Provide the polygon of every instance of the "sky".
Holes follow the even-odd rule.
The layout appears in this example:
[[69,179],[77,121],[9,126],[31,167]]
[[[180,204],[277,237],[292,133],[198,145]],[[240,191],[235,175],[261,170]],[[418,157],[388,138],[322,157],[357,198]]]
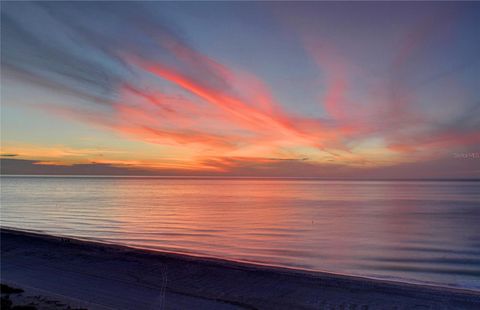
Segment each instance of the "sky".
[[86,2],[1,2],[1,166],[3,174],[53,174],[302,177],[347,178],[480,178],[480,2],[119,2]]

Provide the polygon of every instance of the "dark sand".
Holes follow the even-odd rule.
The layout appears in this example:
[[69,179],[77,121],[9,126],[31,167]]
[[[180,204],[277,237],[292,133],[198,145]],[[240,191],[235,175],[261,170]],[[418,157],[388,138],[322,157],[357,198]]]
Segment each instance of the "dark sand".
[[69,305],[76,308],[101,309],[357,309],[480,309],[480,292],[456,289],[397,283],[324,273],[299,271],[274,267],[269,267],[175,254],[134,249],[126,247],[3,229],[1,233],[1,282],[26,291],[19,298],[35,298]]

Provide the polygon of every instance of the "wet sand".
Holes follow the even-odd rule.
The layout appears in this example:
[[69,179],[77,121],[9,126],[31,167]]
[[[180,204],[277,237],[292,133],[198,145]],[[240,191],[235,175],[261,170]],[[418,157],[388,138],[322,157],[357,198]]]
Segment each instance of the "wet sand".
[[458,289],[399,283],[325,273],[264,266],[162,252],[134,249],[126,247],[5,229],[1,229],[1,282],[24,290],[28,294],[75,307],[91,309],[358,309],[480,309],[480,292]]

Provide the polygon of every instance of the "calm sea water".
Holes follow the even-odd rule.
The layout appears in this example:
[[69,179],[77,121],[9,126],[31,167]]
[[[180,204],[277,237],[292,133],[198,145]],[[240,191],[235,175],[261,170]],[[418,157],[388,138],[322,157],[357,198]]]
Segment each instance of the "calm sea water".
[[144,248],[182,252],[252,262],[396,280],[458,286],[480,290],[480,182],[368,181],[331,181],[275,179],[204,179],[148,178],[38,177],[1,177],[1,226],[41,231],[57,235],[65,235],[100,240]]

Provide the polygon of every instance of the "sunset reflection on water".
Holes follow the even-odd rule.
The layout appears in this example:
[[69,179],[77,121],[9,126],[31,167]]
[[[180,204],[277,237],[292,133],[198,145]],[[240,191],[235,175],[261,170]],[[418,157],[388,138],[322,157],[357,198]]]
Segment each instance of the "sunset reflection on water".
[[151,249],[172,251],[283,266],[386,278],[431,282],[480,288],[480,182],[338,181],[271,179],[96,178],[50,178],[3,177],[2,182],[1,226],[45,231],[49,233],[93,239]]

